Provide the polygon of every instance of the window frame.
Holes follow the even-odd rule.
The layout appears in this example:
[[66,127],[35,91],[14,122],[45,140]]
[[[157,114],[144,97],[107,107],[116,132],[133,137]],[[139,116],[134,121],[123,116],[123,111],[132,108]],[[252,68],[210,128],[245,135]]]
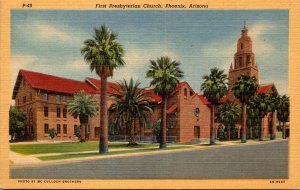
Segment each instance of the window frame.
[[49,124],[48,123],[44,123],[44,134],[50,133],[49,132]]
[[46,106],[44,106],[44,117],[49,117],[49,108]]
[[44,101],[48,101],[49,97],[48,98],[48,93],[43,93],[42,96],[42,100]]
[[57,124],[57,134],[61,134],[61,124]]
[[66,135],[67,133],[67,124],[63,124],[63,134]]
[[67,108],[63,108],[63,118],[67,118]]
[[61,108],[59,107],[57,107],[56,112],[57,118],[61,118]]

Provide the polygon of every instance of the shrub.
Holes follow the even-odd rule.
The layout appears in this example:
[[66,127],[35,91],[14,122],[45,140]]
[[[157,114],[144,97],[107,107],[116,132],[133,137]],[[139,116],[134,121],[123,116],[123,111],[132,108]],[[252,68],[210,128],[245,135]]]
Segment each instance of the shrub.
[[53,128],[51,129],[50,129],[48,133],[51,139],[54,139],[55,136],[57,136],[57,133],[55,129]]
[[217,136],[219,139],[220,140],[225,140],[225,134],[223,126],[219,126],[218,128],[218,132]]
[[231,127],[230,130],[231,139],[237,139],[238,137],[238,129],[234,127]]
[[78,126],[76,127],[75,128],[74,135],[78,138],[80,142],[82,142],[81,135],[81,128],[82,127]]

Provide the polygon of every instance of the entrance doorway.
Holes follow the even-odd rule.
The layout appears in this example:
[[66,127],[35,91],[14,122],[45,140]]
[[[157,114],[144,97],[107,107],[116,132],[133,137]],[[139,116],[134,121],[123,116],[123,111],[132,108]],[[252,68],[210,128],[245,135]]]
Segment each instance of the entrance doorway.
[[200,126],[194,126],[194,138],[200,138]]

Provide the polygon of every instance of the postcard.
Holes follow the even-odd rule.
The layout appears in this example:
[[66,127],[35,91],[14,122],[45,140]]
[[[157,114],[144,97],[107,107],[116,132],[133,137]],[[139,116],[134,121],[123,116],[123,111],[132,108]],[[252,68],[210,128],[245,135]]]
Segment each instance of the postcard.
[[299,63],[299,2],[294,0],[284,1],[190,1],[62,1],[13,1],[1,1],[1,16],[0,113],[1,117],[0,134],[0,157],[1,169],[0,188],[9,189],[67,188],[78,189],[280,189],[299,189],[300,156],[297,144],[300,138],[297,126],[299,115]]

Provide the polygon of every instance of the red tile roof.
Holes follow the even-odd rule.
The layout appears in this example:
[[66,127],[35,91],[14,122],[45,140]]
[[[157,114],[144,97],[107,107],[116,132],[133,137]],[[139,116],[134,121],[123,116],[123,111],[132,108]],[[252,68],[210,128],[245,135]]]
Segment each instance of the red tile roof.
[[260,93],[264,94],[269,92],[269,90],[274,86],[271,84],[268,85],[260,86],[257,90],[258,95]]
[[201,94],[197,94],[201,101],[206,105],[210,104],[210,103],[206,98],[205,96]]
[[171,113],[175,111],[177,108],[177,104],[173,104],[168,110],[167,108],[167,113]]
[[71,94],[75,93],[81,90],[83,90],[87,93],[93,93],[93,91],[95,91],[91,86],[84,82],[69,79],[41,73],[24,70],[20,70],[19,73],[14,89],[13,99],[14,99],[21,81],[20,82],[21,77],[24,77],[26,81],[30,84],[32,88],[62,93]]
[[151,89],[144,90],[144,91],[149,93],[147,95],[153,100],[150,102],[160,102],[162,99],[158,94],[154,93],[155,92]]

